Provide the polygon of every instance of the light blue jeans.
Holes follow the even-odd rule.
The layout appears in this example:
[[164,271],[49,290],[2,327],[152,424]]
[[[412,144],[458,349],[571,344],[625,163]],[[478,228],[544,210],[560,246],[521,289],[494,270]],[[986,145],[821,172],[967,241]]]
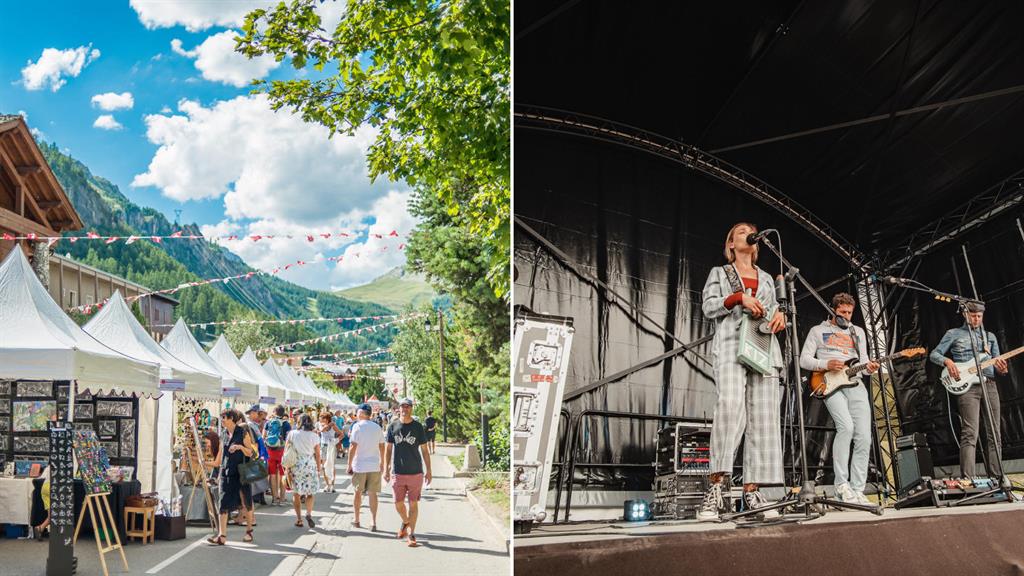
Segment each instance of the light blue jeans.
[[871,437],[871,407],[866,388],[862,383],[854,387],[843,388],[824,400],[827,408],[836,426],[836,432],[833,443],[833,463],[836,486],[849,482],[852,491],[863,492],[866,483]]

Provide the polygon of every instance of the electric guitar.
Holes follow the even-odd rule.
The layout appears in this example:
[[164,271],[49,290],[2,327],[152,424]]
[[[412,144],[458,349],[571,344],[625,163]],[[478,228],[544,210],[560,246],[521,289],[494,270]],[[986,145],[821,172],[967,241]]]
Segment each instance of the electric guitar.
[[[980,382],[976,364],[973,359],[959,363],[955,363],[960,376],[959,380],[953,379],[949,372],[948,367],[944,367],[939,380],[950,394],[961,395],[967,392],[973,384]],[[994,365],[997,360],[1005,360],[1024,352],[1024,345],[994,358],[990,358],[987,354],[980,354],[982,370]]]
[[[835,370],[813,371],[810,376],[810,389],[813,396],[820,398],[826,398],[842,388],[851,387],[860,384],[860,378],[855,376],[867,367],[867,363],[852,364],[857,359],[851,359],[846,362],[847,368]],[[922,347],[905,349],[890,355],[875,359],[871,359],[870,362],[882,363],[888,360],[901,357],[909,358],[923,354],[927,351]]]

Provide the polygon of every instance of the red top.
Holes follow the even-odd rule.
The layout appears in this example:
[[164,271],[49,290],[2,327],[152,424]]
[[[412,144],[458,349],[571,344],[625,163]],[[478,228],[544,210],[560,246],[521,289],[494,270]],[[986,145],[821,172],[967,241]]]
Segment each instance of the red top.
[[[743,294],[742,292],[736,292],[727,297],[724,302],[724,306],[728,309],[730,309],[736,305],[741,303]],[[756,294],[759,282],[757,278],[744,278],[742,280],[744,287],[750,289],[752,293]]]

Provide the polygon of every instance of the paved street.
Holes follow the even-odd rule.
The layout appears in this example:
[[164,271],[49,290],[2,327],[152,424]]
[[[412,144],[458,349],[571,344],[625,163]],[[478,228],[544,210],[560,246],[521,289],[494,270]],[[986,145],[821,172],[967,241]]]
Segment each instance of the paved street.
[[[156,542],[145,546],[136,543],[125,546],[131,574],[158,574],[162,576],[193,576],[197,574],[245,574],[249,576],[388,574],[400,573],[458,575],[508,575],[510,564],[505,541],[488,520],[466,499],[462,481],[453,477],[453,470],[441,452],[449,449],[439,447],[433,461],[435,480],[422,501],[417,533],[420,546],[412,549],[394,538],[400,523],[390,495],[382,495],[378,521],[379,532],[352,528],[352,497],[347,476],[339,475],[338,493],[317,495],[314,517],[318,527],[311,529],[294,527],[294,513],[291,508],[257,506],[256,543],[241,543],[244,528],[231,526],[228,531],[229,545],[217,548],[204,542],[211,530],[189,526],[186,540]],[[0,575],[44,575],[47,543],[24,540],[0,540]],[[83,537],[76,547],[80,575],[102,574],[93,540]],[[116,552],[105,555],[111,574],[125,574],[119,556]],[[369,509],[364,501],[363,525],[369,527]]]

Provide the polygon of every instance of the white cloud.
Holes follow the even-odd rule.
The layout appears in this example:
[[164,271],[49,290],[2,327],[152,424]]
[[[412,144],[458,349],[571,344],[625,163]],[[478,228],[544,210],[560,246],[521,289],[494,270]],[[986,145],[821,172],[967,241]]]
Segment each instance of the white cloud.
[[[191,32],[202,31],[215,26],[228,27],[238,27],[243,25],[245,15],[257,8],[270,8],[278,4],[278,0],[191,0],[187,2],[169,2],[165,0],[130,0],[130,5],[137,13],[140,21],[147,29],[168,28],[181,25]],[[332,31],[339,21],[345,5],[345,1],[328,0],[316,6],[322,18],[322,26],[327,30]]]
[[91,48],[91,44],[72,49],[59,50],[55,48],[45,48],[37,62],[28,61],[26,67],[21,70],[22,83],[27,90],[39,90],[47,87],[54,92],[58,91],[66,82],[66,77],[77,77],[85,67],[100,56],[100,50]]
[[111,114],[105,114],[97,117],[94,122],[93,127],[105,130],[121,130],[123,127]]
[[172,112],[171,108],[165,105],[160,110],[160,114],[168,114],[172,113]]
[[[404,235],[416,225],[407,208],[409,194],[404,184],[384,182],[370,183],[366,163],[366,151],[376,135],[371,129],[360,130],[356,135],[330,138],[324,126],[302,122],[301,118],[286,111],[272,112],[264,95],[238,97],[206,106],[186,99],[178,103],[177,113],[145,116],[147,139],[158,147],[145,173],[135,176],[132,186],[156,186],[165,196],[180,201],[224,198],[225,220],[202,228],[204,236],[240,235],[240,240],[221,244],[264,272],[294,261],[321,262],[345,252],[344,261],[295,267],[280,273],[282,278],[313,288],[347,287],[364,283],[404,263],[404,253],[397,246],[406,239],[387,237],[393,229]],[[281,238],[252,241],[249,235],[280,235],[306,231],[354,233],[352,237],[317,238],[316,242]],[[373,232],[385,237],[373,238]]]
[[94,95],[91,99],[91,105],[105,111],[111,111],[132,109],[134,105],[133,95],[129,92],[124,92],[120,94],[112,92]]
[[195,59],[195,66],[206,80],[218,82],[240,88],[246,86],[254,79],[262,79],[272,70],[280,65],[273,56],[262,56],[251,59],[235,51],[235,38],[239,34],[231,29],[211,36],[193,50],[184,50],[180,39],[173,39],[171,43],[172,51],[182,56]]

